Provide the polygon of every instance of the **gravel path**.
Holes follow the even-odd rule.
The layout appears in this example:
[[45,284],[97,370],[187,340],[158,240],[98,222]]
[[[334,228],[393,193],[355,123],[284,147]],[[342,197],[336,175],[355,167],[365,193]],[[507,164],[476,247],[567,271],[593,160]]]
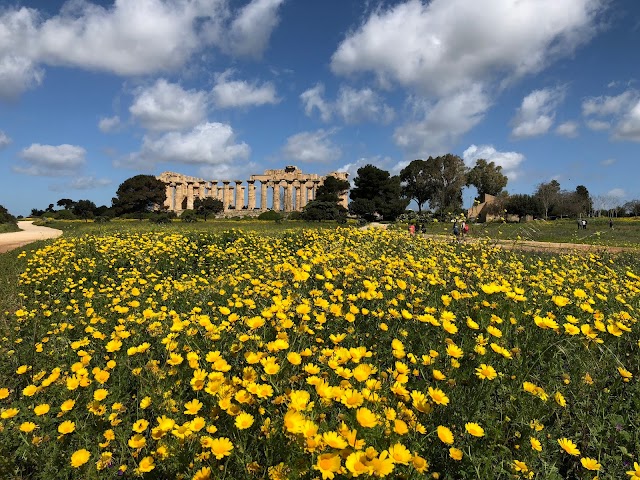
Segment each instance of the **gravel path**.
[[22,231],[0,234],[0,254],[26,245],[35,241],[56,238],[62,235],[63,231],[43,226],[35,226],[32,221],[19,221],[18,226]]

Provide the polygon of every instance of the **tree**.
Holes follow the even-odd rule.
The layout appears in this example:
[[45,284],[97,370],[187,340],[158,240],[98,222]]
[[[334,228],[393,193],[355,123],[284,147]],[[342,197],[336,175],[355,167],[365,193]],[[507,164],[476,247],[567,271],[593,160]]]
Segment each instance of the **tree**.
[[547,219],[549,212],[556,201],[560,192],[560,184],[555,179],[550,182],[546,183],[540,183],[537,188],[535,195],[541,203],[544,214],[545,219]]
[[15,223],[16,219],[13,215],[12,216],[4,206],[0,205],[0,224],[3,223]]
[[508,197],[507,201],[505,203],[505,208],[508,214],[517,215],[521,217],[528,215],[536,216],[540,214],[542,209],[538,198],[532,195],[524,194],[516,194]]
[[590,196],[588,189],[583,185],[577,185],[575,192],[576,200],[578,204],[577,207],[579,213],[589,214],[593,209],[593,202]]
[[85,219],[87,222],[89,218],[93,218],[97,209],[95,203],[89,200],[80,200],[74,203],[72,210],[73,214],[80,218]]
[[462,195],[462,189],[467,180],[466,169],[464,162],[460,157],[450,154],[436,157],[429,157],[426,161],[426,170],[430,180],[429,190],[430,192],[429,202],[431,209],[441,214],[454,212],[461,209],[463,204]]
[[57,201],[57,206],[62,207],[65,209],[69,209],[72,208],[75,202],[71,199],[66,198],[62,198]]
[[223,211],[224,207],[223,202],[217,199],[209,197],[202,199],[197,197],[194,202],[194,209],[200,214],[204,216],[204,220],[206,221],[209,215],[214,215]]
[[350,193],[351,202],[348,209],[353,213],[369,220],[374,220],[377,213],[387,220],[394,220],[404,212],[410,200],[402,197],[401,185],[399,176],[391,176],[388,172],[370,164],[358,169],[354,182],[355,186]]
[[626,214],[630,216],[640,216],[640,200],[633,200],[626,202],[623,206],[625,213]]
[[323,184],[319,186],[316,192],[316,198],[307,204],[301,214],[302,219],[308,221],[335,220],[341,222],[346,220],[346,215],[347,211],[340,203],[340,196],[346,193],[349,188],[349,181],[338,179],[332,176],[325,177]]
[[496,165],[493,161],[488,163],[485,159],[477,159],[474,167],[467,174],[466,186],[472,185],[476,187],[478,194],[477,200],[481,201],[485,194],[496,196],[507,186],[508,178],[502,172],[502,167]]
[[427,164],[424,160],[418,159],[412,161],[405,168],[401,170],[400,175],[403,196],[416,201],[418,208],[418,212],[421,213],[423,205],[428,202],[431,197],[431,188],[432,184],[427,169]]
[[54,204],[50,203],[52,204],[49,204],[46,210],[46,212],[50,212],[49,213],[55,212],[54,205]]
[[128,179],[121,183],[116,193],[117,196],[112,199],[112,203],[114,208],[119,215],[129,213],[139,213],[141,219],[143,213],[149,211],[155,206],[163,204],[166,199],[166,191],[165,184],[160,180],[151,175],[137,175]]

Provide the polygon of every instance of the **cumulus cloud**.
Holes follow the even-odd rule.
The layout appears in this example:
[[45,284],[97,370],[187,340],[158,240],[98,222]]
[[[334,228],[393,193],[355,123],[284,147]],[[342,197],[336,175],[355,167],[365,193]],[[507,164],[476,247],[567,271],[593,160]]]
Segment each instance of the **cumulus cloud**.
[[303,132],[290,136],[282,150],[282,154],[284,158],[305,163],[313,163],[315,162],[324,163],[336,160],[340,158],[342,154],[341,150],[332,142],[330,137],[335,132],[321,129],[314,132]]
[[414,99],[413,106],[419,118],[406,123],[395,130],[394,135],[394,142],[409,154],[415,157],[423,157],[445,153],[461,136],[479,123],[490,106],[490,100],[478,83],[465,91],[444,97],[432,104],[422,98]]
[[216,76],[216,83],[211,92],[213,101],[218,108],[227,108],[257,106],[268,104],[277,104],[281,100],[277,97],[275,86],[269,82],[260,85],[256,82],[250,82],[239,80],[232,80],[231,78],[235,72],[232,70],[228,70]]
[[612,165],[616,163],[616,160],[613,158],[609,158],[600,162],[601,165],[607,167]]
[[253,172],[261,170],[255,162],[250,162],[248,163],[229,163],[210,166],[204,166],[199,169],[199,174],[205,179],[242,179],[246,178],[247,172]]
[[587,120],[585,123],[587,127],[591,130],[596,131],[602,131],[607,130],[611,127],[610,123],[605,121],[592,119],[593,120]]
[[323,99],[325,88],[322,83],[318,83],[313,87],[307,90],[300,95],[300,98],[303,104],[306,116],[312,116],[314,109],[317,109],[323,121],[327,122],[331,119],[333,106],[328,102]]
[[33,144],[29,147],[24,149],[19,153],[19,157],[24,160],[27,166],[14,166],[13,170],[18,173],[37,176],[62,176],[75,174],[85,163],[86,150],[79,146],[64,144],[56,146],[50,145]]
[[120,119],[118,115],[110,117],[105,117],[101,118],[98,124],[99,129],[104,133],[109,133],[117,130],[120,125]]
[[240,10],[232,22],[230,31],[229,48],[235,54],[256,57],[260,57],[268,44],[271,34],[279,22],[278,11],[284,0],[254,0]]
[[306,115],[311,117],[315,109],[320,114],[320,118],[325,122],[330,121],[334,113],[341,117],[346,124],[356,124],[370,122],[387,124],[392,121],[395,115],[395,111],[387,105],[379,94],[370,88],[357,89],[344,85],[340,87],[335,103],[324,99],[324,86],[321,82],[299,95]]
[[519,169],[525,158],[523,154],[516,152],[502,152],[497,150],[491,145],[479,145],[471,144],[463,153],[463,160],[468,167],[473,167],[478,159],[484,159],[489,162],[493,162],[497,165],[502,167],[503,173],[511,180],[516,179],[520,174]]
[[138,90],[133,102],[129,109],[133,119],[149,130],[158,131],[183,130],[193,127],[204,120],[207,110],[206,93],[199,91],[186,91],[179,85],[170,83],[163,79],[159,79],[152,86]]
[[341,87],[336,100],[335,108],[339,115],[343,118],[346,123],[353,124],[369,121],[378,122],[386,124],[393,120],[395,113],[393,109],[384,103],[380,96],[370,88],[366,88],[359,90],[349,87]]
[[369,164],[388,171],[393,175],[397,175],[403,167],[396,163],[394,161],[391,157],[371,156],[373,157],[360,157],[356,161],[345,164],[336,170],[340,172],[346,172],[352,188],[354,187],[354,180],[357,176],[357,170]]
[[193,55],[208,46],[216,46],[237,55],[260,56],[267,46],[272,32],[278,23],[278,9],[284,0],[253,0],[238,11],[233,11],[227,0],[117,0],[106,6],[82,0],[71,0],[55,15],[49,16],[37,9],[24,7],[9,7],[0,11],[0,96],[15,97],[27,89],[40,85],[44,73],[42,65],[61,65],[108,72],[123,76],[147,75],[176,70],[186,64]]
[[512,122],[513,126],[512,133],[512,137],[518,139],[528,138],[541,135],[547,133],[553,124],[555,117],[555,110],[564,97],[565,90],[562,86],[557,88],[547,88],[533,91],[523,99],[521,106]]
[[7,100],[12,100],[18,97],[25,91],[40,85],[44,77],[44,73],[43,69],[37,67],[32,61],[25,57],[8,54],[3,57],[0,52],[0,99]]
[[616,126],[613,135],[615,139],[622,140],[628,140],[640,142],[640,100],[637,100],[632,106],[624,115]]
[[0,130],[0,150],[6,147],[13,142],[12,141],[12,140],[4,131]]
[[637,99],[638,93],[632,90],[628,90],[617,96],[608,96],[590,97],[583,101],[582,108],[582,112],[584,116],[592,116],[590,115],[604,116],[617,115],[624,111],[633,100]]
[[[446,95],[463,89],[474,83],[492,81],[497,73],[512,79],[540,71],[553,60],[569,54],[594,35],[597,15],[604,9],[606,2],[599,0],[568,0],[560,3],[555,0],[521,0],[517,2],[492,1],[488,2],[470,2],[466,0],[434,0],[430,2],[409,0],[384,9],[375,10],[359,28],[348,34],[332,56],[331,67],[336,74],[347,75],[364,72],[372,72],[383,85],[392,82],[419,88],[423,93]],[[541,27],[530,18],[544,18],[545,28]]]
[[583,115],[587,118],[586,125],[593,130],[611,130],[611,137],[615,140],[623,140],[640,142],[640,93],[632,88],[620,94],[613,96],[602,96],[589,98],[583,101],[582,108]]
[[615,188],[606,193],[609,196],[615,197],[620,199],[626,197],[627,195],[626,191],[624,189],[620,188]]
[[568,121],[558,125],[555,131],[556,134],[562,136],[569,138],[574,138],[578,136],[578,132],[579,126],[577,122],[573,121]]
[[215,122],[211,123],[207,122],[196,126],[192,130],[185,133],[177,132],[170,132],[157,137],[145,136],[141,150],[116,163],[117,166],[136,166],[170,162],[185,164],[191,164],[207,166],[224,164],[247,159],[252,151],[246,143],[236,143],[235,134],[230,125]]

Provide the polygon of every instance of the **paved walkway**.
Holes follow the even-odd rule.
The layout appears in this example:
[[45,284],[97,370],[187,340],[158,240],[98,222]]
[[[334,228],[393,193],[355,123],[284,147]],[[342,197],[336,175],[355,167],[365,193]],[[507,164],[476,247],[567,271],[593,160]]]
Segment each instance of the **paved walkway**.
[[0,254],[26,245],[35,241],[56,238],[62,235],[63,232],[60,230],[42,226],[35,226],[32,221],[19,221],[18,226],[22,231],[0,234]]

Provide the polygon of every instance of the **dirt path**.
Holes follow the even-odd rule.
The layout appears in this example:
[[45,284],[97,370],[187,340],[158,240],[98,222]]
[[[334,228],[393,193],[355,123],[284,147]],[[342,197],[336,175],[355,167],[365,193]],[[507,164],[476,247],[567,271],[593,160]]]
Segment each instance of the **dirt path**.
[[[599,245],[553,242],[531,241],[522,240],[521,241],[492,239],[489,243],[497,245],[503,248],[512,250],[535,251],[544,251],[554,253],[566,253],[578,251],[599,253],[608,252],[606,253],[640,252],[639,248]],[[430,238],[452,241],[452,236],[429,234],[422,234]],[[486,241],[486,238],[468,237],[462,242],[467,243],[472,243]]]
[[19,221],[18,226],[22,231],[0,234],[0,253],[4,253],[11,250],[24,246],[35,241],[56,238],[62,235],[63,231],[43,226],[35,226],[32,221]]

